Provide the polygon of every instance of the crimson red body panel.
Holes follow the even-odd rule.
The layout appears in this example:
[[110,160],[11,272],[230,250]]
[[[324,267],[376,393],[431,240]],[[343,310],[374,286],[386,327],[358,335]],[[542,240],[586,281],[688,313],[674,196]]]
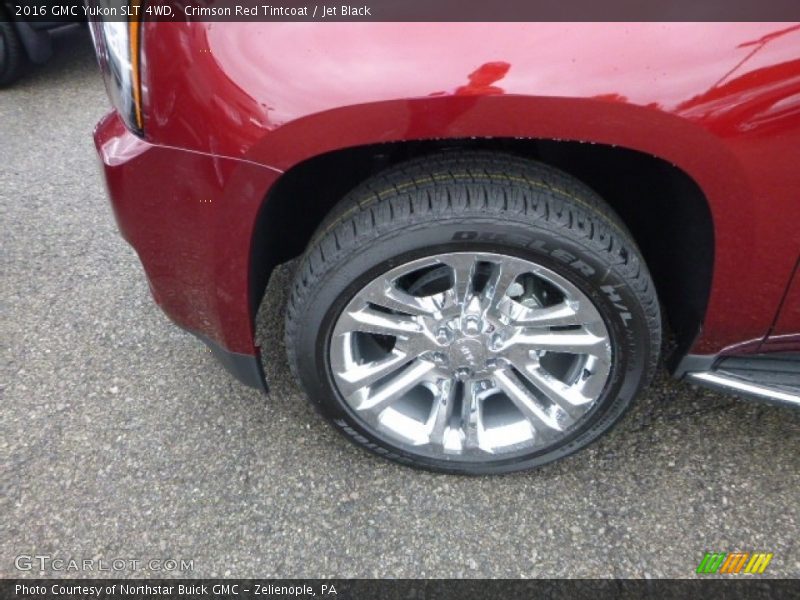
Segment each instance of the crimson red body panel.
[[800,260],[798,262],[794,277],[787,292],[774,327],[762,349],[773,351],[800,351]]
[[[371,143],[446,138],[497,137],[569,140],[621,146],[654,155],[678,166],[701,187],[712,212],[716,250],[710,300],[702,332],[691,352],[705,355],[757,347],[772,326],[800,251],[800,168],[800,25],[759,23],[578,23],[147,23],[144,30],[145,142],[133,142],[114,120],[101,125],[98,138],[121,226],[142,257],[156,297],[173,318],[240,353],[254,349],[247,279],[251,232],[261,202],[280,173],[319,153]],[[111,145],[123,143],[137,147],[136,155],[113,167]],[[140,191],[132,194],[129,178],[141,178]],[[787,328],[795,327],[790,308]]]
[[121,232],[136,250],[144,266],[154,298],[165,312],[181,326],[210,339],[231,352],[249,354],[256,352],[249,300],[248,266],[253,224],[266,188],[272,185],[279,173],[274,170],[245,161],[224,158],[149,144],[128,131],[113,112],[99,124],[95,134],[97,148],[103,163],[112,203]]

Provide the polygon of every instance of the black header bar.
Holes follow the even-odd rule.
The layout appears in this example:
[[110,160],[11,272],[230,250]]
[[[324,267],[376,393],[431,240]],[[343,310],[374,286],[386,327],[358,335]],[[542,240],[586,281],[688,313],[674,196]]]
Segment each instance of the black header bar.
[[85,4],[83,0],[3,0],[10,10],[12,19],[58,22],[74,22],[100,18],[122,22],[138,11],[146,20],[179,22],[194,21],[289,21],[412,22],[435,21],[480,22],[583,21],[800,21],[800,0],[461,0],[368,0],[343,3],[266,0],[90,0]]

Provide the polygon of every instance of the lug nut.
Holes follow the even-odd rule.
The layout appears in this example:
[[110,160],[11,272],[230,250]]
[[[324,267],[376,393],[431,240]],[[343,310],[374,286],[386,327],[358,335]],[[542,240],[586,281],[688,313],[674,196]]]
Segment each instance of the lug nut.
[[442,353],[438,352],[434,352],[432,357],[434,363],[440,365],[445,364],[446,360],[446,356]]
[[475,316],[466,316],[464,324],[464,330],[467,335],[477,335],[481,330],[481,324],[479,319]]
[[491,339],[490,346],[492,350],[499,350],[502,346],[504,340],[501,333],[495,333]]
[[446,345],[452,342],[452,334],[450,330],[446,327],[442,327],[437,330],[435,338],[437,342],[442,345]]
[[464,367],[456,369],[455,374],[456,378],[463,381],[467,379],[471,376],[471,369]]
[[500,362],[496,359],[493,358],[486,361],[486,368],[493,371],[500,367]]

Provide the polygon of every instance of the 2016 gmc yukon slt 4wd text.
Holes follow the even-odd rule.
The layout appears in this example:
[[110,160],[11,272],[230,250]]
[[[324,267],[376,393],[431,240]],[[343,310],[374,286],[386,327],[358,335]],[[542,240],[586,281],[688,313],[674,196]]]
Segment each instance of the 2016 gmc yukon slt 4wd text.
[[92,22],[94,40],[114,110],[100,122],[94,135],[121,232],[139,254],[156,301],[175,322],[205,341],[225,367],[246,384],[266,389],[253,322],[270,273],[277,264],[299,257],[286,315],[286,344],[290,366],[316,408],[353,442],[398,462],[452,473],[496,473],[535,467],[583,448],[610,428],[647,384],[659,358],[667,326],[671,334],[667,363],[675,377],[769,400],[800,404],[800,26],[787,24],[579,23],[167,23],[136,20]]

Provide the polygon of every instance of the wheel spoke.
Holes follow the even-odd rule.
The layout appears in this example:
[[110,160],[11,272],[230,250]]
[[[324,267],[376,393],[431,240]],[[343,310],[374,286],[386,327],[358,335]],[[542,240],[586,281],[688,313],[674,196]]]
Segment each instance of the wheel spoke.
[[538,308],[529,308],[517,303],[509,312],[514,325],[528,327],[550,327],[584,325],[595,322],[600,316],[592,309],[585,308],[586,303],[578,301],[564,301],[553,306]]
[[564,331],[553,331],[545,333],[535,333],[525,332],[519,333],[509,338],[505,345],[519,344],[533,347],[539,350],[575,354],[588,354],[593,356],[604,357],[608,355],[610,349],[606,338],[595,335],[584,330],[568,330]]
[[505,359],[513,366],[515,370],[550,401],[572,417],[577,415],[575,408],[592,401],[593,397],[586,396],[583,392],[583,383],[579,383],[574,386],[569,386],[556,378],[539,365],[539,359],[530,357],[523,347],[517,346],[509,349],[504,355]]
[[534,358],[531,358],[530,349],[522,345],[511,345],[503,354],[503,358],[508,364],[521,373],[525,373],[527,370],[538,367],[538,357]]
[[432,297],[418,297],[401,290],[390,279],[384,279],[370,285],[366,291],[360,295],[368,302],[388,309],[417,316],[424,315],[429,315],[437,311],[438,307]]
[[437,387],[437,393],[434,399],[434,404],[432,408],[431,429],[429,438],[431,443],[440,446],[444,446],[445,442],[445,434],[452,418],[455,401],[455,386],[452,380],[448,379],[440,381]]
[[505,296],[509,288],[524,271],[524,267],[520,267],[516,262],[512,262],[507,260],[497,262],[493,263],[493,267],[492,272],[485,286],[481,295],[481,302],[484,314],[493,314],[498,311],[498,307]]
[[340,379],[339,387],[343,395],[349,396],[358,390],[371,385],[380,379],[399,369],[408,362],[408,358],[406,354],[401,352],[393,352],[385,358],[380,360],[356,365],[348,369],[335,373]]
[[408,391],[420,383],[427,380],[431,371],[435,368],[434,364],[424,361],[416,360],[394,377],[382,384],[378,389],[371,393],[359,403],[356,409],[360,411],[369,410],[377,414],[399,398]]
[[464,446],[466,448],[476,449],[480,447],[480,412],[478,390],[476,383],[472,381],[464,382],[463,390],[464,390],[462,401],[462,426],[465,435]]
[[460,254],[456,253],[442,258],[442,262],[450,267],[453,273],[453,286],[448,295],[450,298],[450,303],[458,305],[465,305],[468,301],[472,288],[472,283],[477,263],[475,255],[469,254]]
[[382,312],[368,306],[364,306],[360,309],[345,311],[341,316],[337,325],[337,329],[349,332],[353,331],[392,336],[399,336],[406,337],[420,334],[424,331],[422,325],[412,318],[404,315],[398,315]]
[[567,385],[554,377],[544,369],[538,366],[533,367],[529,367],[519,373],[524,377],[551,402],[570,415],[576,414],[576,408],[593,400],[582,395],[579,389]]
[[503,369],[495,372],[495,380],[500,388],[501,388],[529,422],[535,431],[540,432],[548,430],[562,431],[564,426],[537,397],[533,395],[519,379],[516,374],[509,369]]
[[576,385],[582,395],[587,398],[596,398],[601,394],[605,386],[611,366],[610,361],[605,358],[594,357],[590,357],[586,362],[578,383]]

